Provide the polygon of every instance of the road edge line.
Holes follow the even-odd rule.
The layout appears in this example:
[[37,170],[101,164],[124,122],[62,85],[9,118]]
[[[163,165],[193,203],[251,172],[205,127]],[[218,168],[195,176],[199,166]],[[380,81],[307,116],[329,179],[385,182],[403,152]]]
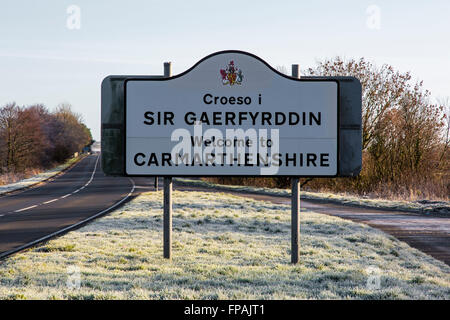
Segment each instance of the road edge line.
[[130,177],[129,179],[132,183],[132,188],[130,192],[123,198],[108,208],[103,210],[96,214],[74,224],[57,231],[21,246],[5,252],[0,253],[0,261],[12,255],[35,246],[40,243],[45,242],[52,239],[74,230],[108,213],[122,204],[131,197],[134,192],[135,188],[135,183]]
[[42,184],[49,182],[53,179],[59,177],[59,176],[64,174],[71,169],[77,165],[83,160],[88,157],[88,155],[84,155],[86,156],[81,157],[73,163],[72,164],[51,176],[43,180],[27,186],[13,190],[2,193],[0,193],[0,198],[11,196],[17,194],[19,194],[28,190],[31,189],[35,188]]

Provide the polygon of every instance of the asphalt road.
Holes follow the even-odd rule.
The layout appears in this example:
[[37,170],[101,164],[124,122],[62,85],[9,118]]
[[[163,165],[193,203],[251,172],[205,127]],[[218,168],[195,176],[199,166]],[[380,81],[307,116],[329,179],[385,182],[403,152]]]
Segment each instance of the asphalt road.
[[[302,210],[310,210],[316,212],[339,217],[357,222],[366,224],[379,229],[391,235],[415,248],[420,250],[449,265],[450,265],[450,218],[437,215],[434,216],[415,213],[409,213],[387,210],[381,210],[362,208],[350,206],[313,201],[301,200],[300,206]],[[279,204],[290,204],[290,198],[279,196],[275,196],[219,190],[216,192],[225,192],[244,197],[249,197],[258,200],[268,201]],[[175,181],[174,189],[186,191],[191,190],[215,192],[215,190],[209,188],[205,188],[182,185],[177,185]],[[301,213],[300,215],[300,224],[301,222]]]
[[84,220],[107,210],[132,195],[134,188],[134,183],[131,179],[124,177],[108,177],[104,175],[100,167],[99,155],[89,155],[63,174],[48,182],[36,187],[5,196],[0,196],[0,255],[15,249],[65,228],[69,227]]
[[[0,256],[59,231],[77,224],[81,224],[87,219],[103,214],[140,193],[154,190],[154,178],[107,177],[103,174],[98,155],[91,155],[82,160],[69,170],[52,180],[37,187],[0,197]],[[420,250],[450,265],[450,218],[391,211],[384,211],[302,200],[301,208],[317,212],[337,216],[366,224],[382,230]],[[290,204],[289,198],[245,193],[229,192],[237,195],[277,203]],[[210,192],[215,191],[211,189],[179,185],[174,181],[174,190],[201,190]],[[158,187],[162,188],[162,177]]]

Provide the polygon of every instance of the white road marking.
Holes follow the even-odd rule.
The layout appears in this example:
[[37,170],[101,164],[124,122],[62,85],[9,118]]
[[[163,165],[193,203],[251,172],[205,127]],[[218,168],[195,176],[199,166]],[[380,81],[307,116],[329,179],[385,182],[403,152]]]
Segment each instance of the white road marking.
[[21,212],[27,210],[37,207],[39,205],[34,205],[32,206],[31,206],[21,209],[14,211],[14,212],[18,213],[16,212]]
[[80,164],[83,159],[82,159],[79,161],[69,169],[67,169],[67,168],[48,178],[38,182],[35,184],[31,185],[23,190],[21,192],[20,189],[16,189],[20,191],[10,190],[14,193],[10,194],[0,194],[0,198],[6,197],[10,197],[27,192],[36,188],[39,184],[51,181],[55,179],[58,175],[63,174],[70,171]]
[[[82,190],[91,183],[94,177],[97,167],[99,159],[100,156],[97,156],[97,158],[94,169],[93,170],[89,180],[85,185],[74,191],[73,192],[60,197],[60,198],[53,199],[45,202],[40,203],[36,205],[31,206],[26,208],[19,209],[14,211],[16,213],[31,209],[36,207],[40,205],[47,204],[54,202],[60,199],[63,199]],[[133,188],[131,192],[131,194],[134,190],[134,180],[133,182]],[[3,216],[5,215],[0,215],[0,217]]]
[[59,199],[54,199],[50,200],[42,203],[45,204],[46,204],[54,202],[58,200]]
[[129,178],[133,185],[131,191],[122,199],[110,207],[92,216],[72,225],[57,231],[53,233],[33,241],[14,249],[0,254],[0,257],[9,255],[12,251],[17,252],[41,242],[47,239],[50,239],[55,236],[71,230],[85,223],[95,219],[103,214],[108,211],[116,207],[129,198],[133,193],[135,189],[135,184],[133,180]]

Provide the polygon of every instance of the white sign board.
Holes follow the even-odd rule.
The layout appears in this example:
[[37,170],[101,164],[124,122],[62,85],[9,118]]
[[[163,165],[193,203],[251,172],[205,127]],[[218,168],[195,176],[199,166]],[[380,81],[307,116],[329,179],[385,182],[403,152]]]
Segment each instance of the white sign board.
[[258,57],[242,52],[223,52],[206,57],[185,73],[165,79],[128,78],[125,83],[125,109],[126,121],[125,170],[128,175],[178,176],[261,176],[337,176],[338,162],[338,82],[330,80],[302,80],[292,78],[279,73]]

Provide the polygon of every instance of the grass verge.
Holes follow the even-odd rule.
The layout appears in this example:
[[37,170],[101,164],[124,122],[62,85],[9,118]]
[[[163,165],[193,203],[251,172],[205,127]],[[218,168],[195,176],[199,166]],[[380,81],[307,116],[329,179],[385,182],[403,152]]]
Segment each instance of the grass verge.
[[[173,242],[173,261],[162,259],[162,192],[142,194],[122,207],[82,228],[0,262],[0,299],[450,299],[450,267],[373,228],[338,218],[307,211],[301,211],[301,262],[297,265],[290,265],[290,210],[288,206],[253,200],[227,194],[174,191]],[[74,285],[79,278],[80,288]]]
[[[310,192],[301,190],[301,199],[309,200],[322,201],[346,205],[370,208],[401,211],[408,212],[414,212],[426,214],[431,214],[450,215],[450,203],[446,201],[398,201],[383,199],[377,199],[363,198],[346,194],[339,194],[319,192]],[[223,185],[201,180],[182,178],[173,178],[177,183],[183,185],[188,185],[219,190],[229,191],[270,195],[274,196],[291,197],[291,189],[282,189],[261,187],[234,185]]]
[[71,158],[64,163],[53,168],[53,169],[42,172],[33,176],[29,178],[18,181],[17,182],[5,185],[0,185],[0,195],[28,188],[43,182],[59,174],[73,165],[77,162],[84,158],[84,154],[76,157]]

